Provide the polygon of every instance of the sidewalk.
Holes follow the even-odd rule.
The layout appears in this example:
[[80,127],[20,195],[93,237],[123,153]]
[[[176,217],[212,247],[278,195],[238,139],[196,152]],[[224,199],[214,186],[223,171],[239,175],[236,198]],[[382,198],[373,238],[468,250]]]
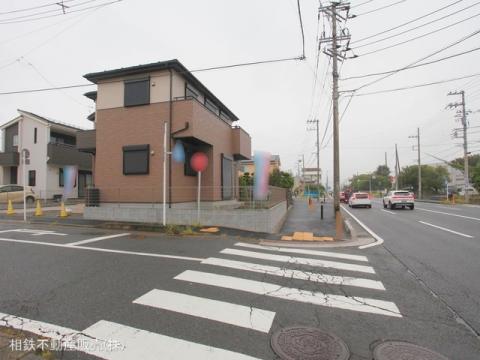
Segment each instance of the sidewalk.
[[[335,237],[335,218],[333,210],[332,199],[327,199],[326,203],[322,203],[313,198],[310,207],[307,199],[299,198],[294,200],[293,205],[281,230],[281,235],[291,235],[296,232],[309,232],[314,234],[314,236],[326,236]],[[323,205],[323,219],[321,219],[321,208]]]

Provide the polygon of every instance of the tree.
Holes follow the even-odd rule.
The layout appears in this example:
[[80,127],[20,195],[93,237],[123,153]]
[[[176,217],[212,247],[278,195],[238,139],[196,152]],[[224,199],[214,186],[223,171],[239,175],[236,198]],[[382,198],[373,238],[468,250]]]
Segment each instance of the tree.
[[292,188],[294,184],[294,180],[293,176],[289,173],[281,171],[277,169],[274,169],[270,175],[269,180],[269,185],[274,186],[290,189]]
[[375,173],[375,175],[379,176],[388,177],[390,174],[390,170],[388,166],[386,165],[379,165],[376,170]]
[[474,168],[473,168],[471,176],[472,180],[472,184],[477,191],[480,191],[480,160]]
[[[436,167],[427,165],[421,165],[422,179],[422,193],[427,194],[436,194],[444,192],[445,188],[445,180],[448,179],[448,171],[445,167],[441,166]],[[403,167],[399,175],[399,183],[401,188],[405,189],[409,189],[418,194],[418,165],[417,165]]]

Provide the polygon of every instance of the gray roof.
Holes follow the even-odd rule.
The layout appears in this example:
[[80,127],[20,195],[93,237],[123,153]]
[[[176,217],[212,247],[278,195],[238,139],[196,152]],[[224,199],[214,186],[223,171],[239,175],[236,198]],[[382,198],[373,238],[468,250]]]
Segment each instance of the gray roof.
[[65,127],[70,128],[74,130],[84,130],[84,129],[67,124],[57,120],[52,120],[54,119],[44,117],[34,113],[19,109],[17,111],[21,112],[19,113],[24,113],[33,117],[36,117],[50,124],[53,124]]
[[110,79],[116,77],[147,73],[148,72],[173,69],[184,77],[196,88],[206,94],[207,97],[235,122],[239,118],[229,109],[205,86],[177,59],[171,59],[173,60],[163,61],[110,70],[100,72],[88,73],[83,77],[96,84],[100,81]]

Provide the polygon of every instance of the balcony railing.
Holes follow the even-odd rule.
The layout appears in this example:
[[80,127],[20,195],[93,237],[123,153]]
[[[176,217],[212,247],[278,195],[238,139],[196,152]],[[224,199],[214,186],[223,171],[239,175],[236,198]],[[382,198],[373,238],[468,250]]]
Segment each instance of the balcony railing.
[[83,130],[85,131],[81,131],[77,132],[77,148],[79,151],[91,153],[95,153],[96,149],[96,130]]
[[48,163],[62,166],[71,165],[78,165],[79,168],[84,169],[91,169],[92,165],[91,155],[81,152],[77,149],[75,145],[71,145],[58,143],[48,143],[47,149]]
[[17,152],[0,152],[0,166],[18,166],[19,164],[19,153]]

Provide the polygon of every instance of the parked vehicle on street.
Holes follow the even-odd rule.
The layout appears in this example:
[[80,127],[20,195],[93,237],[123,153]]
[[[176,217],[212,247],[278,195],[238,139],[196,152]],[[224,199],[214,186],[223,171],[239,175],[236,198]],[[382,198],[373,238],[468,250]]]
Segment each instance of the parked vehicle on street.
[[356,207],[363,207],[370,208],[372,207],[372,203],[369,194],[365,192],[356,192],[351,195],[348,201],[348,205],[353,208]]
[[412,211],[414,208],[414,203],[415,201],[414,196],[411,192],[404,190],[392,190],[387,193],[383,198],[383,207],[393,209],[401,207],[402,208],[409,207]]
[[[470,195],[478,195],[478,191],[473,187],[472,188],[471,186],[467,188],[467,193]],[[461,196],[465,196],[465,188],[461,188],[459,192],[457,193]]]
[[343,192],[340,192],[340,198],[339,196],[340,202],[346,202],[345,192],[341,191]]
[[[11,184],[13,185],[0,185],[0,203],[6,203],[10,200],[15,203],[16,202],[23,202],[23,186],[17,185]],[[36,196],[33,190],[30,186],[26,186],[26,193],[25,197],[27,203],[31,204],[35,202]]]

